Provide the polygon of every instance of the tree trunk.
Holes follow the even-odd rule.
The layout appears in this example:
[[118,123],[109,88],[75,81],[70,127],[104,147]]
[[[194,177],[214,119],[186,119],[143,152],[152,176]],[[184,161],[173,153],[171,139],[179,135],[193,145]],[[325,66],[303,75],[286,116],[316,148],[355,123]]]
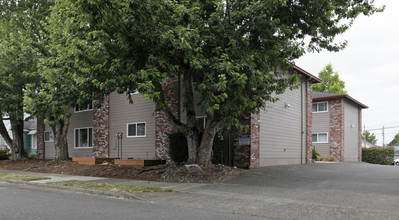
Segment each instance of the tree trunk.
[[37,159],[45,159],[45,148],[44,135],[45,129],[44,118],[38,118],[37,121]]
[[188,147],[188,158],[187,163],[189,164],[193,164],[197,162],[198,149],[200,141],[199,138],[199,134],[197,131],[193,131],[193,129],[189,129],[184,133],[186,136]]
[[55,160],[58,161],[62,161],[69,160],[68,150],[67,133],[69,125],[69,119],[63,120],[60,119],[52,128],[54,135],[55,155]]
[[216,134],[216,127],[214,124],[212,119],[207,121],[207,125],[206,125],[198,151],[198,158],[197,163],[202,167],[207,167],[211,165],[212,163],[212,148],[214,140],[214,138]]
[[24,126],[23,116],[19,115],[16,113],[10,113],[10,121],[11,125],[12,135],[13,136],[11,146],[12,156],[12,160],[16,160],[23,159],[27,157],[27,154],[24,149],[23,136],[23,124]]

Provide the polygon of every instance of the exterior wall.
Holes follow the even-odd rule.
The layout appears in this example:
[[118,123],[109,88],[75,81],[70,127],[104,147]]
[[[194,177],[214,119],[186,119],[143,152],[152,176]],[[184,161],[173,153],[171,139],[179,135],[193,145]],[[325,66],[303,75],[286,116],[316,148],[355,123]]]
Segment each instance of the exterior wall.
[[[144,99],[142,98],[141,94],[133,94],[133,104],[130,104],[126,95],[122,95],[115,93],[110,94],[109,109],[109,139],[110,157],[118,157],[117,140],[116,134],[122,131],[122,158],[125,159],[131,158],[138,159],[153,159],[155,156],[155,105],[152,100]],[[127,123],[146,122],[146,133],[145,137],[127,137]]]
[[[312,129],[312,133],[322,133],[327,132],[329,138],[330,134],[330,103],[328,103],[328,112],[316,112],[312,114],[313,118]],[[315,147],[320,154],[322,155],[329,156],[330,154],[330,141],[327,143],[312,143],[312,147]],[[313,102],[316,103],[318,102]]]
[[342,99],[332,99],[334,100],[330,100],[329,104],[330,118],[330,131],[329,135],[330,151],[330,155],[336,157],[341,161],[345,160],[344,159],[344,139],[345,135],[344,118],[344,100]]
[[75,148],[75,129],[78,128],[84,128],[93,127],[93,110],[84,111],[75,113],[73,108],[71,108],[72,113],[73,112],[69,122],[68,134],[67,135],[68,149],[69,157],[93,157],[93,147],[81,148]]
[[362,160],[362,145],[361,147],[362,143],[362,109],[360,108],[358,108],[358,135],[359,133],[358,138],[359,143],[358,148],[359,162],[363,161]]
[[359,161],[359,144],[360,146],[359,137],[360,136],[359,129],[359,107],[353,103],[346,100],[345,99],[344,106],[345,104],[344,111],[345,111],[344,116],[345,116],[344,123],[344,145],[345,149],[344,154],[344,160],[347,161]]
[[[293,90],[288,90],[283,94],[278,96],[280,100],[274,103],[267,103],[267,109],[260,111],[260,166],[280,165],[291,164],[298,164],[305,163],[307,136],[305,130],[306,120],[306,106],[307,102],[306,95],[308,88],[306,87],[306,83],[302,83],[301,88]],[[290,105],[289,107],[285,104]]]
[[108,95],[107,97],[105,97],[103,102],[100,107],[94,110],[93,121],[93,153],[94,157],[109,157],[109,105],[109,101],[110,99]]
[[32,139],[30,134],[29,136],[28,133],[30,131],[24,131],[23,134],[23,139],[24,147],[28,149],[29,151],[26,153],[30,153],[32,144],[31,143]]
[[[55,157],[55,149],[54,142],[52,141],[50,142],[44,142],[45,146],[44,150],[46,151],[44,153],[45,159],[54,159]],[[46,126],[45,127],[45,132],[52,132],[52,129],[50,127]],[[69,144],[70,146],[70,143]]]

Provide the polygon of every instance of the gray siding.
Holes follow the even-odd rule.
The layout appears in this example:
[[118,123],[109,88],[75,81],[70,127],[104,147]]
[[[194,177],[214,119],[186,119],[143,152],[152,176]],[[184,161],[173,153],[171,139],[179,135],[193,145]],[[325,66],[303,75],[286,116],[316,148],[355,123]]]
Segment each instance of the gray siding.
[[[288,90],[283,94],[278,96],[280,100],[274,103],[267,103],[267,109],[260,111],[260,165],[264,166],[292,164],[300,164],[302,159],[302,163],[306,163],[304,158],[306,151],[305,125],[306,115],[305,107],[306,99],[306,88],[304,83],[301,88],[294,90]],[[284,107],[287,103],[291,106],[288,108]],[[301,107],[302,109],[302,118],[301,115]],[[303,103],[301,104],[301,99]],[[301,124],[301,119],[303,120]]]
[[75,129],[80,128],[84,128],[93,127],[93,110],[78,112],[75,113],[73,108],[70,109],[73,113],[73,114],[70,119],[70,123],[69,125],[67,137],[68,145],[68,152],[70,157],[93,157],[93,149],[92,147],[86,148],[75,148],[74,137],[75,139]]
[[[119,131],[123,133],[122,146],[123,154],[122,152],[123,159],[131,158],[152,159],[155,157],[155,116],[154,118],[155,105],[152,100],[145,99],[144,100],[140,94],[134,94],[133,99],[134,103],[130,105],[126,95],[122,94],[112,93],[110,96],[110,116],[109,114],[110,128],[109,134],[110,136],[110,157],[117,157],[116,135]],[[146,137],[127,137],[127,123],[136,123],[139,122],[146,122]]]
[[344,109],[344,131],[345,135],[344,138],[344,160],[347,161],[358,161],[359,155],[358,149],[359,143],[359,109],[357,105],[347,100],[345,100]]
[[[45,159],[54,159],[55,157],[55,151],[54,142],[52,141],[50,142],[45,142]],[[52,130],[49,126],[45,126],[45,132],[52,132]]]
[[[328,139],[330,136],[330,131],[330,106],[328,103],[328,112],[322,112],[318,113],[318,112],[312,114],[312,133],[323,133],[327,132],[328,134]],[[330,154],[330,148],[329,143],[312,143],[312,147],[315,147],[320,154],[323,155],[329,156]],[[316,103],[318,102],[313,102]]]

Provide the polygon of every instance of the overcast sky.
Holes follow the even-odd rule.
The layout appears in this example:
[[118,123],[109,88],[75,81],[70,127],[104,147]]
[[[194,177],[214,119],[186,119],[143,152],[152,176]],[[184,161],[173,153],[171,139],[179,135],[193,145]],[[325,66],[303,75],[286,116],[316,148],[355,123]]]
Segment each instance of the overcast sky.
[[[352,27],[338,39],[346,39],[349,43],[345,49],[337,53],[325,52],[313,54],[308,54],[295,62],[300,67],[317,76],[320,71],[328,64],[331,63],[335,71],[339,73],[341,79],[345,82],[345,86],[348,94],[370,108],[363,110],[363,123],[370,132],[376,134],[378,140],[377,144],[382,145],[382,127],[396,127],[385,130],[385,143],[388,144],[399,131],[399,70],[398,66],[399,62],[399,0],[375,0],[375,6],[387,5],[385,11],[368,17],[364,16],[359,16]],[[378,128],[380,130],[370,130]]]

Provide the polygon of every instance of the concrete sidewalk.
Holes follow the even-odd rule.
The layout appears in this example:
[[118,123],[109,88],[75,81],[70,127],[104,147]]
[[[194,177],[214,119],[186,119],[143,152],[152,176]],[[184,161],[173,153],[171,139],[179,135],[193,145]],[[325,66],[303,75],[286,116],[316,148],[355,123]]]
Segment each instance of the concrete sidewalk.
[[[201,187],[208,184],[190,183],[174,183],[162,182],[148,181],[125,179],[108,178],[102,177],[81,176],[77,176],[58,174],[28,172],[9,170],[0,170],[0,173],[4,173],[27,176],[40,177],[51,178],[49,179],[40,180],[34,181],[23,181],[9,180],[0,178],[0,181],[18,184],[25,184],[43,187],[53,188],[86,193],[110,196],[117,197],[122,197],[130,199],[148,200],[155,199],[162,196],[163,197],[167,196],[167,194],[175,196],[177,192],[178,193],[186,193],[196,188]],[[144,186],[151,187],[157,187],[165,189],[172,189],[174,193],[147,193],[149,192],[141,193],[139,192],[131,193],[113,192],[109,191],[85,189],[73,187],[65,186],[59,186],[47,183],[54,182],[70,181],[68,180],[99,182],[119,184]]]

